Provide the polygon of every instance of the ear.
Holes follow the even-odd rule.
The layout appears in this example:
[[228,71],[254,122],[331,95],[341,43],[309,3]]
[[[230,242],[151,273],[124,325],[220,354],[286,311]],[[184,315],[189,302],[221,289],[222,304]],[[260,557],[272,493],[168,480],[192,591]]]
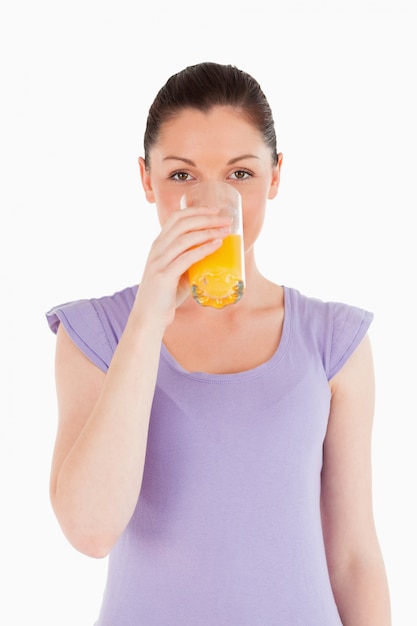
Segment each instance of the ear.
[[268,195],[268,199],[272,200],[277,196],[280,181],[280,177],[281,167],[283,159],[283,154],[278,152],[277,159],[277,165],[273,169],[271,183]]
[[150,171],[146,168],[145,161],[142,157],[139,157],[138,160],[139,167],[142,185],[144,190],[146,199],[150,203],[155,203],[155,196],[153,191],[151,182],[150,177]]

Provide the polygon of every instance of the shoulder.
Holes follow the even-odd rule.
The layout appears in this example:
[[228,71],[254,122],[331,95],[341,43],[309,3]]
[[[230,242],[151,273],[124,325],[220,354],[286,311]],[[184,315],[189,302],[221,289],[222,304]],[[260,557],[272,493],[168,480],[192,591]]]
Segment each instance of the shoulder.
[[291,317],[293,334],[297,333],[306,341],[311,343],[320,351],[328,379],[332,378],[343,366],[359,345],[366,334],[373,319],[373,313],[357,306],[337,301],[326,301],[301,294],[298,290],[287,288]]
[[115,349],[127,322],[136,294],[137,286],[126,288],[111,295],[96,298],[76,300],[55,306],[46,313],[47,321],[51,330],[56,333],[60,324],[64,327],[70,337],[86,356],[103,370],[107,371],[109,365]]

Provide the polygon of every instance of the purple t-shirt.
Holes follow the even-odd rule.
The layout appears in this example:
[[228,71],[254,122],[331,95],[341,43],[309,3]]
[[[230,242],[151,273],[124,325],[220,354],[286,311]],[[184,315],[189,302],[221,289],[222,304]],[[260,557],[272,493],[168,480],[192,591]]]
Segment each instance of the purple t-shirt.
[[[341,626],[328,575],[320,516],[320,474],[322,466],[322,448],[329,417],[330,395],[328,382],[341,368],[365,335],[373,317],[370,312],[340,303],[324,302],[301,295],[298,291],[285,287],[285,312],[282,336],[278,349],[268,361],[248,371],[234,374],[211,374],[185,371],[162,344],[160,363],[151,416],[143,484],[133,516],[109,557],[107,582],[97,626]],[[54,333],[61,322],[76,344],[100,368],[106,372],[137,293],[134,286],[108,297],[68,303],[53,309],[46,315]]]

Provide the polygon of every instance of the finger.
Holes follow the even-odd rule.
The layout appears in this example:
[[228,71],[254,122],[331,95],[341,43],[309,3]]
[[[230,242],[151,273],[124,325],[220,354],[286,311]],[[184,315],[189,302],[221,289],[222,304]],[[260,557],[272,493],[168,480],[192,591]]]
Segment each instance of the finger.
[[[188,231],[178,236],[168,243],[165,238],[155,242],[155,250],[154,248],[155,257],[158,258],[162,266],[168,267],[178,258],[189,252],[193,251],[192,255],[185,256],[184,259],[190,258],[189,265],[209,254],[211,249],[220,246],[224,238],[230,234],[231,230],[230,225],[214,228]],[[187,266],[183,271],[188,268]]]
[[223,237],[216,237],[197,246],[188,249],[177,255],[171,262],[168,269],[168,272],[173,274],[177,279],[187,272],[190,266],[199,261],[221,247],[223,241]]
[[179,236],[181,233],[200,230],[205,230],[211,228],[218,228],[229,225],[233,222],[231,217],[222,213],[217,209],[203,208],[193,208],[174,211],[169,217],[161,230],[161,234],[170,234],[174,237]]

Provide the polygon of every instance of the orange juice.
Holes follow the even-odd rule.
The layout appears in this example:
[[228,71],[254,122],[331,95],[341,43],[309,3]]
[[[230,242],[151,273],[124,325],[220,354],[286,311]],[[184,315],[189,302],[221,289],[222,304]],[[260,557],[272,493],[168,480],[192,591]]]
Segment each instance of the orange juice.
[[188,271],[188,275],[194,299],[201,305],[220,308],[238,301],[242,297],[244,290],[244,277],[242,269],[242,236],[238,234],[231,234],[224,239],[222,245],[217,250],[191,266]]

